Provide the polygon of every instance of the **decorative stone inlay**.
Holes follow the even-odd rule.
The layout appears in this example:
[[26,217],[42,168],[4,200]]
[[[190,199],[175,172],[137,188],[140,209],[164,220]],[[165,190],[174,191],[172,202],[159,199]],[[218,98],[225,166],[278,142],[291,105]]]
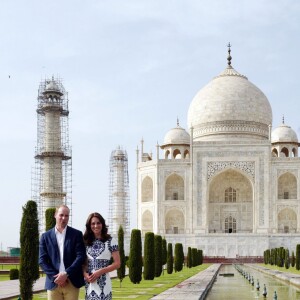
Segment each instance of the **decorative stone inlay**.
[[208,180],[216,173],[227,168],[232,168],[239,169],[251,176],[254,180],[255,176],[255,165],[254,161],[219,161],[215,162],[208,162],[207,165],[207,180]]
[[[263,226],[265,223],[264,212],[265,214],[264,197],[264,188],[265,190],[264,183],[265,182],[264,175],[264,161],[262,158],[265,152],[261,151],[246,151],[248,152],[240,151],[233,151],[229,153],[227,153],[218,151],[210,153],[210,157],[220,158],[231,155],[229,156],[239,157],[246,156],[259,158],[258,174],[260,174],[260,178],[258,183],[259,187],[259,193],[257,203],[259,206],[259,226]],[[202,198],[202,191],[200,187],[202,186],[202,177],[198,176],[196,180],[198,189],[197,190],[197,216],[196,214],[197,222],[197,226],[201,226],[203,221],[202,214],[202,208],[204,204],[205,199]],[[201,174],[203,169],[200,151],[197,155],[198,156],[196,169],[197,170],[196,174]]]
[[261,136],[268,137],[269,133],[269,128],[267,125],[255,122],[236,120],[238,121],[234,121],[230,121],[216,122],[206,123],[200,126],[194,128],[194,132],[193,134],[194,138],[207,135],[214,134],[226,133],[245,134],[245,133],[253,135],[257,135]]
[[293,210],[297,215],[297,206],[295,205],[278,205],[277,208],[277,213],[278,213],[284,209],[289,209]]
[[282,175],[286,173],[290,173],[293,174],[297,179],[298,177],[298,170],[284,169],[279,169],[278,168],[277,173],[278,178]]

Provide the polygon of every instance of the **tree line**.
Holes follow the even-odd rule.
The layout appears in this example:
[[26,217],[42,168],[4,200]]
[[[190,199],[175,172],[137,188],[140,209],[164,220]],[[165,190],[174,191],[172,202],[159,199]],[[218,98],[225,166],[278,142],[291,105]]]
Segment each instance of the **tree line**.
[[[121,266],[117,271],[117,275],[120,281],[120,286],[125,275],[126,265],[129,269],[129,277],[132,283],[136,284],[141,282],[143,276],[144,280],[152,280],[164,273],[165,265],[168,274],[181,271],[185,262],[185,258],[183,250],[183,245],[176,242],[173,255],[173,247],[172,243],[167,243],[166,239],[160,235],[156,235],[152,232],[146,232],[144,239],[144,253],[142,253],[142,242],[141,231],[137,229],[133,229],[131,233],[129,258],[125,256],[124,245],[124,232],[121,225],[118,232],[118,242],[121,261]],[[38,263],[39,247],[39,226],[37,205],[35,201],[30,200],[23,206],[23,212],[20,231],[20,270],[16,269],[12,269],[10,273],[11,279],[20,279],[20,299],[33,299],[33,284],[39,277],[39,267]],[[203,263],[203,255],[202,250],[189,247],[186,259],[186,266],[189,268],[194,267]],[[48,208],[45,213],[45,229],[48,230],[55,226],[55,217],[54,219],[55,208]]]
[[[175,243],[174,254],[173,253],[173,244],[166,241],[161,235],[157,235],[152,232],[147,232],[144,237],[144,250],[142,254],[142,240],[141,231],[138,229],[133,229],[131,233],[130,244],[130,250],[128,259],[121,261],[121,267],[125,269],[125,265],[127,265],[129,269],[129,277],[132,283],[137,284],[141,282],[143,276],[143,280],[152,280],[156,277],[160,277],[163,274],[165,266],[168,274],[172,274],[173,271],[178,272],[182,270],[185,263],[188,268],[194,267],[203,264],[203,252],[199,249],[189,247],[187,256],[185,262],[185,258],[182,243]],[[120,227],[118,235],[119,244],[123,237],[124,233],[122,227]],[[122,278],[118,275],[120,283],[125,276],[125,271]],[[120,255],[122,255],[120,247],[119,247]]]
[[266,264],[275,265],[279,267],[284,267],[289,270],[290,266],[295,267],[296,265],[296,270],[300,270],[300,245],[299,243],[296,247],[296,257],[293,250],[291,255],[290,257],[289,249],[283,247],[268,249],[264,251],[264,263]]

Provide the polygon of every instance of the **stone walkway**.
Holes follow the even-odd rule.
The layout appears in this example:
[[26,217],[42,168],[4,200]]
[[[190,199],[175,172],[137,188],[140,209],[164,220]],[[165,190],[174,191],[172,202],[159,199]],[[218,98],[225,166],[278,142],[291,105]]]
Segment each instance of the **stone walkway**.
[[253,264],[248,264],[246,265],[256,270],[261,272],[275,277],[286,282],[294,285],[298,287],[300,287],[300,275],[295,274],[291,273],[283,272],[276,270],[269,269],[267,265],[265,266],[261,266]]
[[[19,295],[19,280],[10,280],[6,281],[0,281],[0,298],[1,300],[8,299],[16,299]],[[34,292],[41,292],[45,290],[44,286],[45,284],[45,276],[43,276],[38,279],[35,283],[33,289]],[[117,271],[112,271],[114,272],[110,272],[111,279],[117,276]]]
[[205,299],[205,298],[213,283],[221,264],[215,264],[210,266],[210,267],[199,273],[178,284],[174,287],[173,287],[154,297],[150,300],[174,300],[178,299],[199,300]]
[[[213,283],[221,264],[214,264],[205,270],[193,276],[171,288],[156,296],[151,298],[151,300],[177,300],[175,299],[204,300]],[[300,287],[300,275],[278,271],[270,269],[266,266],[261,266],[253,264],[246,264],[250,267],[261,272],[275,277],[279,279]],[[19,295],[19,280],[0,281],[0,300],[9,299],[16,299]],[[45,277],[40,277],[34,286],[34,291],[37,292],[44,291],[44,287]],[[116,277],[116,271],[110,273],[111,277]]]
[[[17,298],[19,295],[19,280],[9,280],[7,281],[0,281],[0,299],[8,299]],[[40,277],[36,282],[33,288],[34,292],[44,291],[45,277]]]

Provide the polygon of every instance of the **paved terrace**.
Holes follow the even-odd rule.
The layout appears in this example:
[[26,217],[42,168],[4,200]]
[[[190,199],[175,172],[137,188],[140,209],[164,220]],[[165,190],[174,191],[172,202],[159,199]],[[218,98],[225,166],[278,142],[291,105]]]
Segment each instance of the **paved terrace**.
[[[205,270],[193,276],[171,288],[156,296],[151,298],[151,300],[177,300],[175,299],[204,300],[213,283],[221,264],[214,264]],[[278,271],[270,269],[266,266],[259,266],[255,264],[246,264],[250,267],[261,272],[275,277],[286,282],[300,287],[300,275]],[[0,300],[9,299],[16,299],[19,295],[19,280],[9,280],[0,282]],[[44,287],[45,277],[40,277],[34,286],[34,292],[44,291]],[[110,273],[112,278],[116,276],[116,270]]]
[[[184,281],[172,288],[152,298],[156,300],[168,299],[172,300],[179,299],[181,300],[187,297],[191,300],[196,299],[204,299],[212,284],[221,264],[214,264],[205,270],[195,275]],[[19,295],[19,280],[0,281],[0,299],[16,299]],[[34,285],[34,292],[40,292],[44,290],[45,277],[40,277]],[[116,277],[116,270],[110,273],[111,278]]]
[[246,265],[256,270],[266,274],[270,275],[286,282],[294,285],[300,288],[300,275],[295,274],[291,273],[283,272],[276,270],[269,269],[267,265],[263,266],[262,266],[250,264]]
[[214,264],[205,270],[193,276],[160,294],[150,299],[153,300],[174,300],[178,299],[201,300],[205,298],[211,287],[213,283],[221,264]]

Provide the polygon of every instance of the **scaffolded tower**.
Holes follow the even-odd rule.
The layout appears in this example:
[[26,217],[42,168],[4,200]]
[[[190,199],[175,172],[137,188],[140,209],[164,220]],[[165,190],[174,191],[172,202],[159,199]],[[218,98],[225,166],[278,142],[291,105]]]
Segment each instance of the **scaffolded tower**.
[[69,113],[68,106],[68,99],[67,94],[60,80],[53,77],[51,80],[47,79],[41,82],[39,87],[38,94],[37,119],[37,143],[35,155],[35,167],[32,179],[32,198],[38,203],[40,231],[45,231],[45,211],[49,208],[57,207],[62,204],[68,205],[71,210],[72,204],[72,167],[71,150],[69,146],[69,140],[68,117]]
[[109,218],[108,222],[110,234],[118,234],[119,226],[122,225],[125,234],[129,234],[130,226],[130,218],[129,195],[129,184],[128,167],[128,163],[127,152],[119,147],[116,150],[112,151],[110,159],[110,178],[109,201]]

